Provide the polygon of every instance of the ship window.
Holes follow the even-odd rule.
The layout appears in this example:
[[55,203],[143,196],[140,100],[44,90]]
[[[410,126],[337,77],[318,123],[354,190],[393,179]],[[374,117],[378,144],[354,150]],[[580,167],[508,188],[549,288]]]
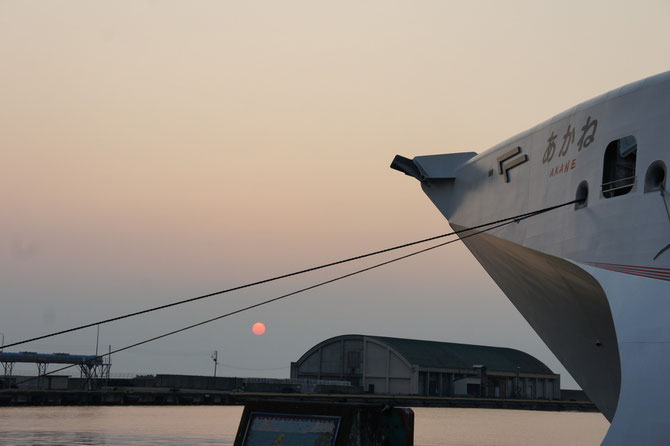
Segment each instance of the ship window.
[[602,189],[602,193],[605,198],[615,197],[629,193],[632,189],[635,182],[635,174],[637,143],[634,136],[626,136],[626,137],[610,142],[605,150]]

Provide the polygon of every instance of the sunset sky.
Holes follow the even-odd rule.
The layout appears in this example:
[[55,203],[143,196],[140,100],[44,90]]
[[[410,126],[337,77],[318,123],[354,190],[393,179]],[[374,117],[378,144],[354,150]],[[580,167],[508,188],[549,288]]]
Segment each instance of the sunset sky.
[[[666,1],[234,1],[0,1],[0,330],[7,343],[450,231],[449,226],[412,179],[388,167],[394,157],[465,151],[479,152],[578,103],[622,85],[670,69],[670,3]],[[218,375],[287,377],[289,364],[318,342],[339,334],[358,333],[512,347],[533,354],[562,376],[564,388],[577,385],[464,247],[456,244],[112,357],[112,373],[213,373],[212,351],[219,351]],[[116,348],[375,263],[372,259],[100,327],[101,349]],[[94,354],[96,331],[92,329],[17,347],[9,350]],[[268,328],[263,336],[254,336],[250,327],[260,320]],[[34,371],[27,363],[16,371]]]

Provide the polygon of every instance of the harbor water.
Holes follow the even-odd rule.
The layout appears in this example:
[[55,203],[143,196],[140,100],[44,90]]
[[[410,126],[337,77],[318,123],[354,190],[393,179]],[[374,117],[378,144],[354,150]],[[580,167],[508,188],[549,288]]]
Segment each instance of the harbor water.
[[[77,407],[50,407],[0,408],[0,445],[50,445],[116,445],[133,446],[166,445],[201,446],[210,445],[232,445],[243,408],[238,406],[171,406],[81,406]],[[600,413],[527,411],[494,409],[414,408],[415,416],[415,446],[457,445],[462,446],[515,445],[600,445],[609,425]]]

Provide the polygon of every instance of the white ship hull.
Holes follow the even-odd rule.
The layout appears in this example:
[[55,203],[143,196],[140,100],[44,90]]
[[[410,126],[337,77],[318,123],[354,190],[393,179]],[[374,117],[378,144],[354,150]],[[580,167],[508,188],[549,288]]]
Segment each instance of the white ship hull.
[[[668,329],[670,310],[670,271],[633,269],[622,266],[608,266],[604,269],[585,265],[580,265],[598,280],[607,295],[616,329],[621,369],[621,383],[617,408],[604,444],[615,445],[647,444],[670,445],[670,387],[668,380],[670,369],[670,333]],[[656,276],[659,272],[658,278],[651,278],[650,273]]]
[[393,167],[421,180],[423,190],[456,230],[580,199],[584,202],[564,207],[472,237],[463,238],[464,243],[612,424],[604,444],[670,444],[670,387],[664,378],[670,375],[670,248],[670,198],[664,195],[666,166],[670,166],[670,72],[626,86],[577,106],[481,154],[468,153],[419,157],[394,161]]

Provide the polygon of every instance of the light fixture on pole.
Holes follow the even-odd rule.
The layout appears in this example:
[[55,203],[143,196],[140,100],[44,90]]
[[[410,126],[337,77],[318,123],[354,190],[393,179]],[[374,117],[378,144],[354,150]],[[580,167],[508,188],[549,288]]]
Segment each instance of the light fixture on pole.
[[218,362],[218,352],[216,349],[213,354],[212,353],[211,358],[214,362],[215,367],[214,368],[214,377],[216,377],[216,373]]

